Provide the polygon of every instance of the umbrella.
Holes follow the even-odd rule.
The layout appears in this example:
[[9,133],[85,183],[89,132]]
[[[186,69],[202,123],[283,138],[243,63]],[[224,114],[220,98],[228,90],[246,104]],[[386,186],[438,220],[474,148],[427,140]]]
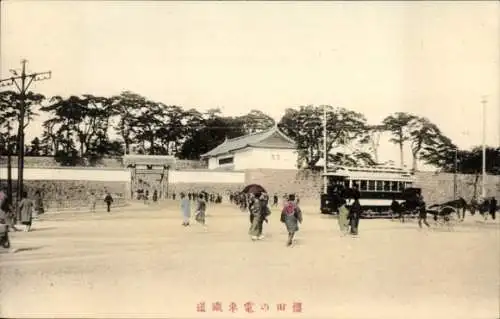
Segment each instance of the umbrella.
[[248,185],[243,189],[242,193],[250,194],[250,193],[254,194],[259,193],[267,193],[265,189],[260,185],[256,184],[252,184]]

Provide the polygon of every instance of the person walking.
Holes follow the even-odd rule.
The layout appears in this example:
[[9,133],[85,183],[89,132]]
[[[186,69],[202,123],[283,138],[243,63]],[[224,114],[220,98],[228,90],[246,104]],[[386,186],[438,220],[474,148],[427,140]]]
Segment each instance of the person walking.
[[497,201],[495,197],[492,197],[489,204],[489,212],[493,220],[497,219],[496,218],[497,202]]
[[422,227],[422,223],[426,225],[429,229],[431,227],[427,221],[427,215],[426,204],[423,198],[423,196],[419,195],[418,196],[418,224],[421,229]]
[[260,200],[261,192],[256,194],[250,194],[249,201],[248,205],[250,214],[250,220],[251,224],[249,232],[252,240],[257,240],[262,239],[262,225],[263,221],[262,208],[262,204]]
[[24,231],[28,233],[31,229],[33,216],[33,212],[34,204],[32,200],[28,199],[27,192],[23,190],[22,195],[22,199],[20,203],[19,204],[19,209],[21,217],[21,222],[25,227]]
[[105,195],[104,202],[106,203],[107,207],[107,212],[110,213],[111,211],[110,212],[111,205],[114,201],[110,193],[108,192],[106,192],[106,197]]
[[185,193],[181,192],[180,195],[180,203],[181,211],[183,215],[183,221],[182,225],[185,226],[189,226],[190,223],[189,223],[191,215],[191,204]]
[[93,191],[92,191],[89,197],[90,207],[90,211],[93,213],[95,213],[96,209],[97,199],[97,197]]
[[348,233],[349,229],[349,211],[346,205],[347,204],[345,199],[338,194],[335,194],[335,198],[338,203],[338,222],[339,228],[341,232],[341,236],[345,236]]
[[44,213],[43,198],[42,200],[41,192],[38,190],[37,190],[34,195],[34,214],[33,219],[35,219],[35,220],[41,215]]
[[475,196],[471,199],[471,200],[469,208],[471,215],[474,216],[476,212],[478,205],[478,203]]
[[294,194],[290,194],[287,201],[284,206],[282,210],[280,221],[285,224],[288,234],[288,239],[286,245],[290,247],[294,242],[296,232],[298,232],[299,228],[299,223],[302,223],[303,219],[302,213],[297,203],[296,204],[296,199]]
[[196,202],[196,211],[195,220],[203,226],[205,230],[207,230],[205,218],[206,218],[206,209],[207,203],[206,205],[205,197],[203,193],[200,193]]
[[354,236],[357,236],[359,231],[359,221],[361,216],[362,210],[359,200],[356,196],[352,205],[349,212],[349,216],[350,234]]
[[8,196],[6,191],[4,190],[0,190],[0,220],[4,220],[5,224],[11,229],[15,231],[19,231],[20,230],[15,227],[16,221],[16,215],[12,206],[10,202],[10,198]]
[[404,223],[404,219],[403,210],[399,202],[393,196],[393,199],[390,207],[391,209],[391,220],[394,220],[394,216],[397,216],[401,223]]

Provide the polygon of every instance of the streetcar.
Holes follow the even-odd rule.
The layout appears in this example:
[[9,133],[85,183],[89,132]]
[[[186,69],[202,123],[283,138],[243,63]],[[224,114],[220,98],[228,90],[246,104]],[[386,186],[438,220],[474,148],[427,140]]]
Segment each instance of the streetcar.
[[[420,193],[420,189],[414,187],[414,176],[410,171],[402,169],[390,167],[359,167],[337,166],[322,174],[327,180],[327,193],[321,195],[321,213],[326,214],[336,213],[338,208],[338,203],[341,197],[348,198],[358,197],[364,213],[364,217],[374,217],[387,215],[389,213],[391,204],[393,200],[403,203],[415,194]],[[348,201],[346,206],[350,206],[350,201]]]

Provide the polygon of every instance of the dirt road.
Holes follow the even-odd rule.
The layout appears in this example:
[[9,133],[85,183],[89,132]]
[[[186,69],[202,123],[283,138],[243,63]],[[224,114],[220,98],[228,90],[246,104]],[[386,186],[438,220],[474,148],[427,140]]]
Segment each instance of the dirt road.
[[270,318],[280,317],[296,318],[497,318],[499,311],[500,230],[498,221],[485,223],[478,218],[470,217],[452,231],[441,229],[419,231],[415,222],[402,224],[385,220],[361,220],[359,238],[341,237],[334,220],[315,213],[305,214],[296,247],[286,248],[286,233],[276,210],[265,228],[266,239],[252,243],[247,234],[249,224],[247,215],[230,206],[216,206],[209,210],[207,233],[198,225],[182,228],[180,214],[176,207],[107,213],[61,215],[55,220],[48,219],[34,224],[34,231],[29,233],[11,233],[13,246],[18,252],[0,252],[0,316],[5,317],[114,317],[239,318],[243,317]]

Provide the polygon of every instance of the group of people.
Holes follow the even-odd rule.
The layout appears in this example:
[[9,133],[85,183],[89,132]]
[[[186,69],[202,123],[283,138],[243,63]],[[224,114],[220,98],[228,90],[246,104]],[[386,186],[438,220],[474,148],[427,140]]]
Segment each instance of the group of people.
[[[96,192],[92,191],[91,191],[89,196],[90,204],[90,211],[95,214],[98,197],[98,196]],[[111,206],[114,201],[114,200],[111,194],[107,191],[105,191],[104,200],[104,201],[106,205],[107,212],[110,213],[111,211]]]
[[[202,193],[199,193],[195,203],[195,220],[204,227],[205,231],[207,228],[205,221],[207,204],[206,198],[206,194]],[[190,225],[191,211],[191,205],[192,197],[188,197],[184,192],[180,192],[180,206],[183,217],[183,221],[182,225],[186,227]]]
[[[250,196],[250,193],[237,192],[232,192],[229,196],[229,201],[233,204],[237,205],[243,211],[245,211],[249,209]],[[272,206],[274,207],[278,207],[279,205],[279,198],[278,194],[275,193],[273,196]],[[294,198],[294,203],[295,201],[298,205],[300,202],[299,196],[295,194],[293,194]],[[289,200],[289,196],[288,194],[284,194],[282,198],[284,203],[288,201]],[[266,196],[268,196],[267,193]]]
[[[271,211],[269,207],[269,198],[267,194],[258,192],[248,194],[248,208],[250,215],[250,225],[249,234],[253,241],[264,239],[263,232],[263,226],[264,222],[268,223],[268,218],[271,214]],[[297,202],[297,198],[293,193],[287,196],[281,211],[280,221],[285,225],[288,233],[287,246],[292,246],[294,242],[296,233],[299,229],[299,223],[302,223],[303,219],[302,212]],[[275,201],[273,201],[273,205],[276,206]]]
[[[268,217],[272,214],[269,205],[269,196],[265,193],[254,193],[244,194],[240,193],[229,197],[232,203],[238,203],[244,201],[249,213],[250,221],[249,235],[253,241],[261,240],[264,238],[263,233],[263,224],[268,222]],[[298,225],[303,221],[302,213],[298,205],[296,196],[292,194],[287,197],[281,213],[281,222],[285,224],[288,234],[287,246],[293,246],[295,235],[299,229]],[[200,224],[207,230],[205,219],[207,206],[206,193],[202,192],[197,194],[194,220]],[[183,219],[182,225],[186,227],[190,225],[191,213],[191,198],[181,191],[180,196],[180,208],[182,213]]]
[[0,191],[0,223],[8,225],[8,227],[14,231],[21,231],[15,226],[19,223],[24,226],[24,231],[29,232],[32,226],[33,220],[38,218],[38,216],[44,213],[44,207],[41,192],[37,190],[31,198],[29,197],[27,192],[23,190],[21,199],[17,206],[17,210],[16,210],[12,200],[8,195],[6,190],[2,189]]

